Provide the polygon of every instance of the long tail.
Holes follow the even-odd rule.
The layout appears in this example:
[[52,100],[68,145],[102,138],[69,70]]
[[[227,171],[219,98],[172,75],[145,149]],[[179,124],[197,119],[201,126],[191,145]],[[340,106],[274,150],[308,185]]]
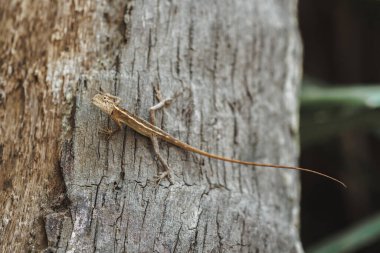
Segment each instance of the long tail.
[[284,169],[289,169],[308,172],[311,173],[327,178],[338,183],[344,187],[347,188],[346,184],[345,184],[341,181],[335,178],[320,172],[310,169],[309,169],[293,166],[278,165],[272,164],[262,163],[252,162],[237,160],[209,153],[196,148],[174,138],[170,138],[160,137],[162,138],[166,141],[172,144],[181,148],[183,148],[184,145],[186,150],[188,150],[192,152],[197,153],[201,155],[219,160],[246,165],[258,166],[263,167],[268,167],[281,169],[286,168]]

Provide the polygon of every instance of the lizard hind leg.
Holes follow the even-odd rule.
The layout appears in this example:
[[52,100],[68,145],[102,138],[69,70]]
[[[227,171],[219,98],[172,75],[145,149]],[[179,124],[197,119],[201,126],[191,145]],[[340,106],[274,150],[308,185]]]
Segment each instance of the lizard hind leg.
[[159,184],[161,180],[167,178],[171,185],[173,182],[171,178],[171,170],[164,158],[160,154],[158,141],[156,137],[151,137],[152,145],[153,143],[153,148],[155,155],[158,159],[164,168],[165,171],[154,177],[157,184]]
[[[162,165],[164,167],[165,171],[155,177],[157,184],[159,184],[161,180],[167,178],[172,185],[173,183],[171,177],[171,170],[164,158],[161,155],[159,150],[159,146],[157,137],[153,136],[151,138],[152,145],[153,143],[153,148],[155,155],[158,159]],[[171,104],[172,99],[162,99],[160,91],[156,87],[155,89],[156,97],[159,101],[159,103],[153,106],[149,109],[150,119],[150,123],[156,126],[156,121],[155,112],[160,109]]]

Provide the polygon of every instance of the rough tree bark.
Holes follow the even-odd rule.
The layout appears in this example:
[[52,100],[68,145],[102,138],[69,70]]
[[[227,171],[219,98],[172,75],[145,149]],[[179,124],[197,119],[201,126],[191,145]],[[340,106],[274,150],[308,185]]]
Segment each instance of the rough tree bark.
[[299,182],[297,172],[264,168],[253,168],[220,162],[189,153],[165,143],[160,144],[162,153],[173,170],[174,186],[164,182],[159,186],[150,181],[161,169],[153,157],[150,141],[127,128],[109,140],[98,134],[98,128],[113,124],[107,117],[91,105],[91,97],[101,88],[121,97],[127,109],[147,119],[148,108],[156,103],[153,87],[159,87],[164,97],[175,97],[172,105],[159,114],[159,126],[180,139],[209,152],[246,160],[287,164],[296,164],[298,136],[297,95],[300,78],[301,49],[296,18],[296,0],[239,1],[82,1],[62,2],[20,0],[1,3],[0,11],[1,74],[0,197],[0,252],[17,252],[47,249],[59,252],[302,252],[299,236]]

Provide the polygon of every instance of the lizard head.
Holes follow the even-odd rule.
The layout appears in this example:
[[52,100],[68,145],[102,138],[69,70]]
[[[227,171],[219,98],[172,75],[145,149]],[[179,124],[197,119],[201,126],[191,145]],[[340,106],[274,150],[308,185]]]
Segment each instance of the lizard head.
[[101,110],[109,115],[111,115],[113,110],[114,110],[115,104],[116,106],[118,102],[117,97],[111,95],[107,93],[98,93],[100,94],[96,94],[92,99],[92,103]]

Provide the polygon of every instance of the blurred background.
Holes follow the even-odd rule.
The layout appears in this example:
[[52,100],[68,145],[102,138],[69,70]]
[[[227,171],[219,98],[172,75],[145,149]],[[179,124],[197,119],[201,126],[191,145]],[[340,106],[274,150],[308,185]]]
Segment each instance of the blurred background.
[[304,78],[301,99],[301,167],[316,168],[343,181],[349,186],[347,190],[329,182],[302,172],[302,199],[301,236],[306,252],[380,252],[380,0],[299,0],[299,18],[301,33],[304,45]]

